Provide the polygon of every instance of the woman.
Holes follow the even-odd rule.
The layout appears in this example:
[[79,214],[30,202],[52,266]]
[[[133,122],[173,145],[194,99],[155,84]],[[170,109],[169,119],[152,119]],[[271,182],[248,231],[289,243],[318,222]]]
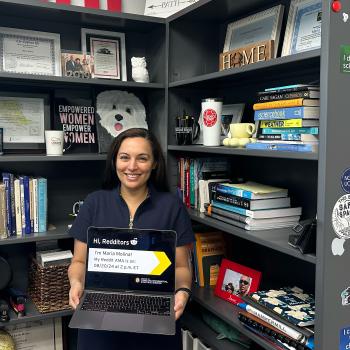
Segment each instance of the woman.
[[[70,288],[69,299],[70,305],[75,309],[83,292],[87,248],[86,243],[86,234],[88,226],[115,227],[125,227],[145,229],[168,229],[177,231],[176,266],[176,289],[181,289],[175,293],[175,316],[177,320],[182,314],[189,298],[192,276],[189,260],[189,246],[194,240],[190,219],[184,206],[178,198],[168,192],[165,168],[165,163],[159,143],[148,130],[135,128],[124,131],[115,140],[111,146],[107,159],[103,190],[95,192],[87,196],[79,213],[70,230],[70,234],[75,238],[74,255],[69,271]],[[78,341],[78,348],[83,350],[104,348],[121,350],[144,349],[172,349],[181,350],[181,336],[177,326],[177,334],[173,336],[83,330],[79,330]]]

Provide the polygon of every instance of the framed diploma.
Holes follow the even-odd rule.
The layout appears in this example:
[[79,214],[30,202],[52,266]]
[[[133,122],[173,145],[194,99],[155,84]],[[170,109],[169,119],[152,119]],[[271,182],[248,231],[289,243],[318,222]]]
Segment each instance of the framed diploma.
[[14,151],[27,150],[45,150],[44,130],[50,128],[50,109],[49,96],[45,94],[29,94],[10,92],[0,92],[0,127],[3,128],[3,134],[4,150]]
[[226,36],[224,46],[224,52],[230,51],[264,41],[274,40],[274,57],[276,57],[278,47],[284,8],[282,4],[269,9],[231,23],[227,26]]
[[321,28],[322,6],[322,0],[291,0],[284,40],[282,52],[282,56],[294,54],[319,48],[321,47]]
[[27,74],[61,76],[61,71],[60,34],[24,30],[4,27],[0,27],[0,71],[23,74]]
[[82,50],[83,54],[89,54],[93,58],[94,64],[93,78],[97,78],[118,79],[123,81],[127,81],[126,61],[125,38],[125,33],[104,31],[84,28],[81,28],[81,34]]

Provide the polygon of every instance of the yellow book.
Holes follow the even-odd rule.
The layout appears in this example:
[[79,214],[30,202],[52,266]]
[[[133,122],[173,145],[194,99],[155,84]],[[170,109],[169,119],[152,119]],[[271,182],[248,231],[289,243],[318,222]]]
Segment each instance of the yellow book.
[[296,98],[298,99],[293,99],[279,100],[260,103],[257,103],[253,105],[253,109],[256,110],[268,109],[281,108],[289,107],[310,106],[319,106],[319,99],[312,99]]
[[300,119],[294,119],[274,120],[266,120],[260,121],[259,126],[261,128],[276,128],[307,127],[314,127],[319,126],[319,122],[318,120],[308,119],[302,119],[298,118]]

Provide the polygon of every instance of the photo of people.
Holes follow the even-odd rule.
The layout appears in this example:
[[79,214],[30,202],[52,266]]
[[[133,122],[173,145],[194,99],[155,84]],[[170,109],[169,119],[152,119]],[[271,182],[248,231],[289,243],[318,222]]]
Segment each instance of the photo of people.
[[235,271],[228,269],[226,269],[221,290],[238,296],[243,296],[248,295],[250,288],[252,280],[253,279],[249,277]]
[[62,53],[62,66],[63,76],[75,77],[80,78],[91,78],[92,71],[93,65],[91,56],[89,55],[70,53]]

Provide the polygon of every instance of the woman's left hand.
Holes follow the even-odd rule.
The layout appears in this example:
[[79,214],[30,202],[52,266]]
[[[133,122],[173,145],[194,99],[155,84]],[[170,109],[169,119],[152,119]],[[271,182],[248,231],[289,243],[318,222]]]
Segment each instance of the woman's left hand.
[[177,320],[183,313],[189,297],[188,293],[184,291],[178,291],[175,295],[175,304],[174,308],[175,314],[175,319]]

